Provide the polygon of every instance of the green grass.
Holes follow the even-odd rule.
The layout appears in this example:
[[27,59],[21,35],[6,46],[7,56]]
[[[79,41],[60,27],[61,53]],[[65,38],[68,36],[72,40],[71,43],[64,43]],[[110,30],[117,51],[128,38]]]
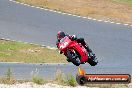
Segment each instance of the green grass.
[[112,0],[120,3],[123,3],[132,5],[132,0]]
[[0,50],[6,51],[7,49],[10,50],[16,50],[24,47],[28,45],[20,42],[13,42],[5,41],[1,41],[0,44],[1,42],[0,46]]
[[67,79],[66,83],[71,86],[75,87],[77,84],[77,83],[73,75],[67,75]]
[[12,69],[8,68],[7,71],[6,71],[4,76],[0,77],[0,84],[10,84],[21,83],[30,82],[32,80],[17,80],[13,75]]
[[40,77],[35,75],[35,76],[32,77],[32,81],[37,84],[43,84],[44,82],[44,80]]
[[32,82],[33,82],[37,84],[44,84],[46,82],[43,78],[39,76],[39,72],[36,68],[36,70],[32,72]]
[[27,44],[21,42],[17,42],[2,40],[0,40],[0,62],[18,62],[33,63],[66,63],[66,62],[65,58],[66,59],[64,55],[60,55],[58,52],[58,50],[53,50],[49,49],[39,46],[35,45]]
[[[2,77],[0,77],[0,84],[9,84],[22,83],[29,82],[33,82],[40,85],[42,84],[49,83],[53,83],[61,85],[70,86],[76,87],[77,85],[75,78],[71,74],[67,75],[63,73],[62,72],[61,70],[57,70],[56,75],[55,74],[56,79],[54,80],[43,79],[43,78],[39,76],[39,72],[36,70],[34,73],[33,71],[32,78],[31,80],[17,80],[13,74],[12,69],[9,68],[9,70],[8,68],[4,76]],[[90,88],[94,87],[105,88],[132,88],[132,84],[85,84],[85,86],[89,88],[90,86]]]
[[69,74],[67,75],[61,72],[61,70],[57,70],[56,75],[55,73],[55,78],[54,83],[60,84],[63,85],[73,86],[73,87],[77,86],[77,83],[73,75]]
[[6,73],[6,77],[8,80],[12,80],[10,79],[14,76],[12,76],[12,72],[10,68],[9,67]]

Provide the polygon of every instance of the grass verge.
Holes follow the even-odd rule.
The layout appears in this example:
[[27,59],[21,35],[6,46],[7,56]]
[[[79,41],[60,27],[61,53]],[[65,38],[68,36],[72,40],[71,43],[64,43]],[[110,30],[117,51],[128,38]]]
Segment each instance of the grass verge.
[[119,3],[129,4],[132,5],[132,0],[112,0]]
[[59,54],[58,51],[59,50],[53,50],[49,49],[39,46],[35,45],[27,44],[21,42],[17,42],[2,40],[0,40],[0,62],[17,62],[32,63],[66,63],[65,56]]
[[55,80],[53,82],[58,84],[65,85],[73,86],[73,87],[77,86],[77,83],[73,75],[69,74],[70,75],[65,75],[65,74],[60,71],[62,70],[57,70],[56,74],[55,75]]
[[[48,83],[58,84],[61,85],[66,86],[70,86],[74,87],[78,86],[74,77],[75,76],[70,75],[72,74],[67,75],[61,72],[61,70],[57,70],[56,74],[55,75],[56,79],[55,77],[55,80],[52,80],[44,79],[41,77],[39,75],[37,71],[34,72],[31,80],[19,80],[15,79],[15,77],[13,75],[12,69],[9,68],[5,74],[5,75],[4,77],[0,77],[0,84],[13,84],[20,83],[31,82],[41,85]],[[91,87],[98,88],[132,88],[132,83],[128,84],[86,84],[85,86],[89,88],[93,88]]]
[[131,15],[132,11],[132,0],[17,0],[15,1],[23,2],[28,4],[37,6],[51,9],[60,11],[70,13],[79,15],[84,16],[89,16],[97,19],[110,20],[110,21],[123,22],[130,24],[132,24],[132,13]]
[[13,75],[12,69],[8,68],[4,76],[2,77],[0,77],[0,84],[9,84],[22,83],[29,82],[29,80],[17,80]]

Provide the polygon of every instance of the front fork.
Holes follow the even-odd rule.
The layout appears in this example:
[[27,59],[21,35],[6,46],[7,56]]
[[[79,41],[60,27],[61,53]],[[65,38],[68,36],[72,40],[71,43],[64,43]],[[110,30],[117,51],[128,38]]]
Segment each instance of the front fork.
[[64,53],[65,57],[66,55],[66,60],[69,62],[71,62],[68,57],[67,53]]

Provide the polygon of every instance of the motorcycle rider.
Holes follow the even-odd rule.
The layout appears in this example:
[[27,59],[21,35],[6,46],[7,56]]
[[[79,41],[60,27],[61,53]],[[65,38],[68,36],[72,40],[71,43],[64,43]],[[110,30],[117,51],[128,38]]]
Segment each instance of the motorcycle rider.
[[[65,37],[66,36],[68,36],[70,40],[71,38],[72,42],[74,40],[78,41],[77,42],[82,44],[83,47],[84,45],[84,47],[88,52],[89,54],[88,55],[90,59],[95,59],[95,54],[93,54],[91,49],[89,47],[84,40],[84,38],[77,38],[77,36],[76,35],[72,35],[71,37],[71,35],[67,35],[62,31],[58,31],[57,36],[57,40],[56,44],[58,48],[58,45],[61,39]],[[60,54],[62,53],[61,51]],[[79,60],[78,62],[80,62]]]

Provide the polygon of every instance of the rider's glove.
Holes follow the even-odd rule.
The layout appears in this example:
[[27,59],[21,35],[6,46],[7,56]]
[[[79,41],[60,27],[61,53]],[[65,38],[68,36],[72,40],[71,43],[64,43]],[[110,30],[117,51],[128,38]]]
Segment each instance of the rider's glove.
[[56,43],[57,49],[59,44],[58,40],[57,39]]
[[60,51],[58,52],[61,54],[64,52]]
[[77,36],[76,35],[72,35],[72,40],[76,40],[77,38]]

